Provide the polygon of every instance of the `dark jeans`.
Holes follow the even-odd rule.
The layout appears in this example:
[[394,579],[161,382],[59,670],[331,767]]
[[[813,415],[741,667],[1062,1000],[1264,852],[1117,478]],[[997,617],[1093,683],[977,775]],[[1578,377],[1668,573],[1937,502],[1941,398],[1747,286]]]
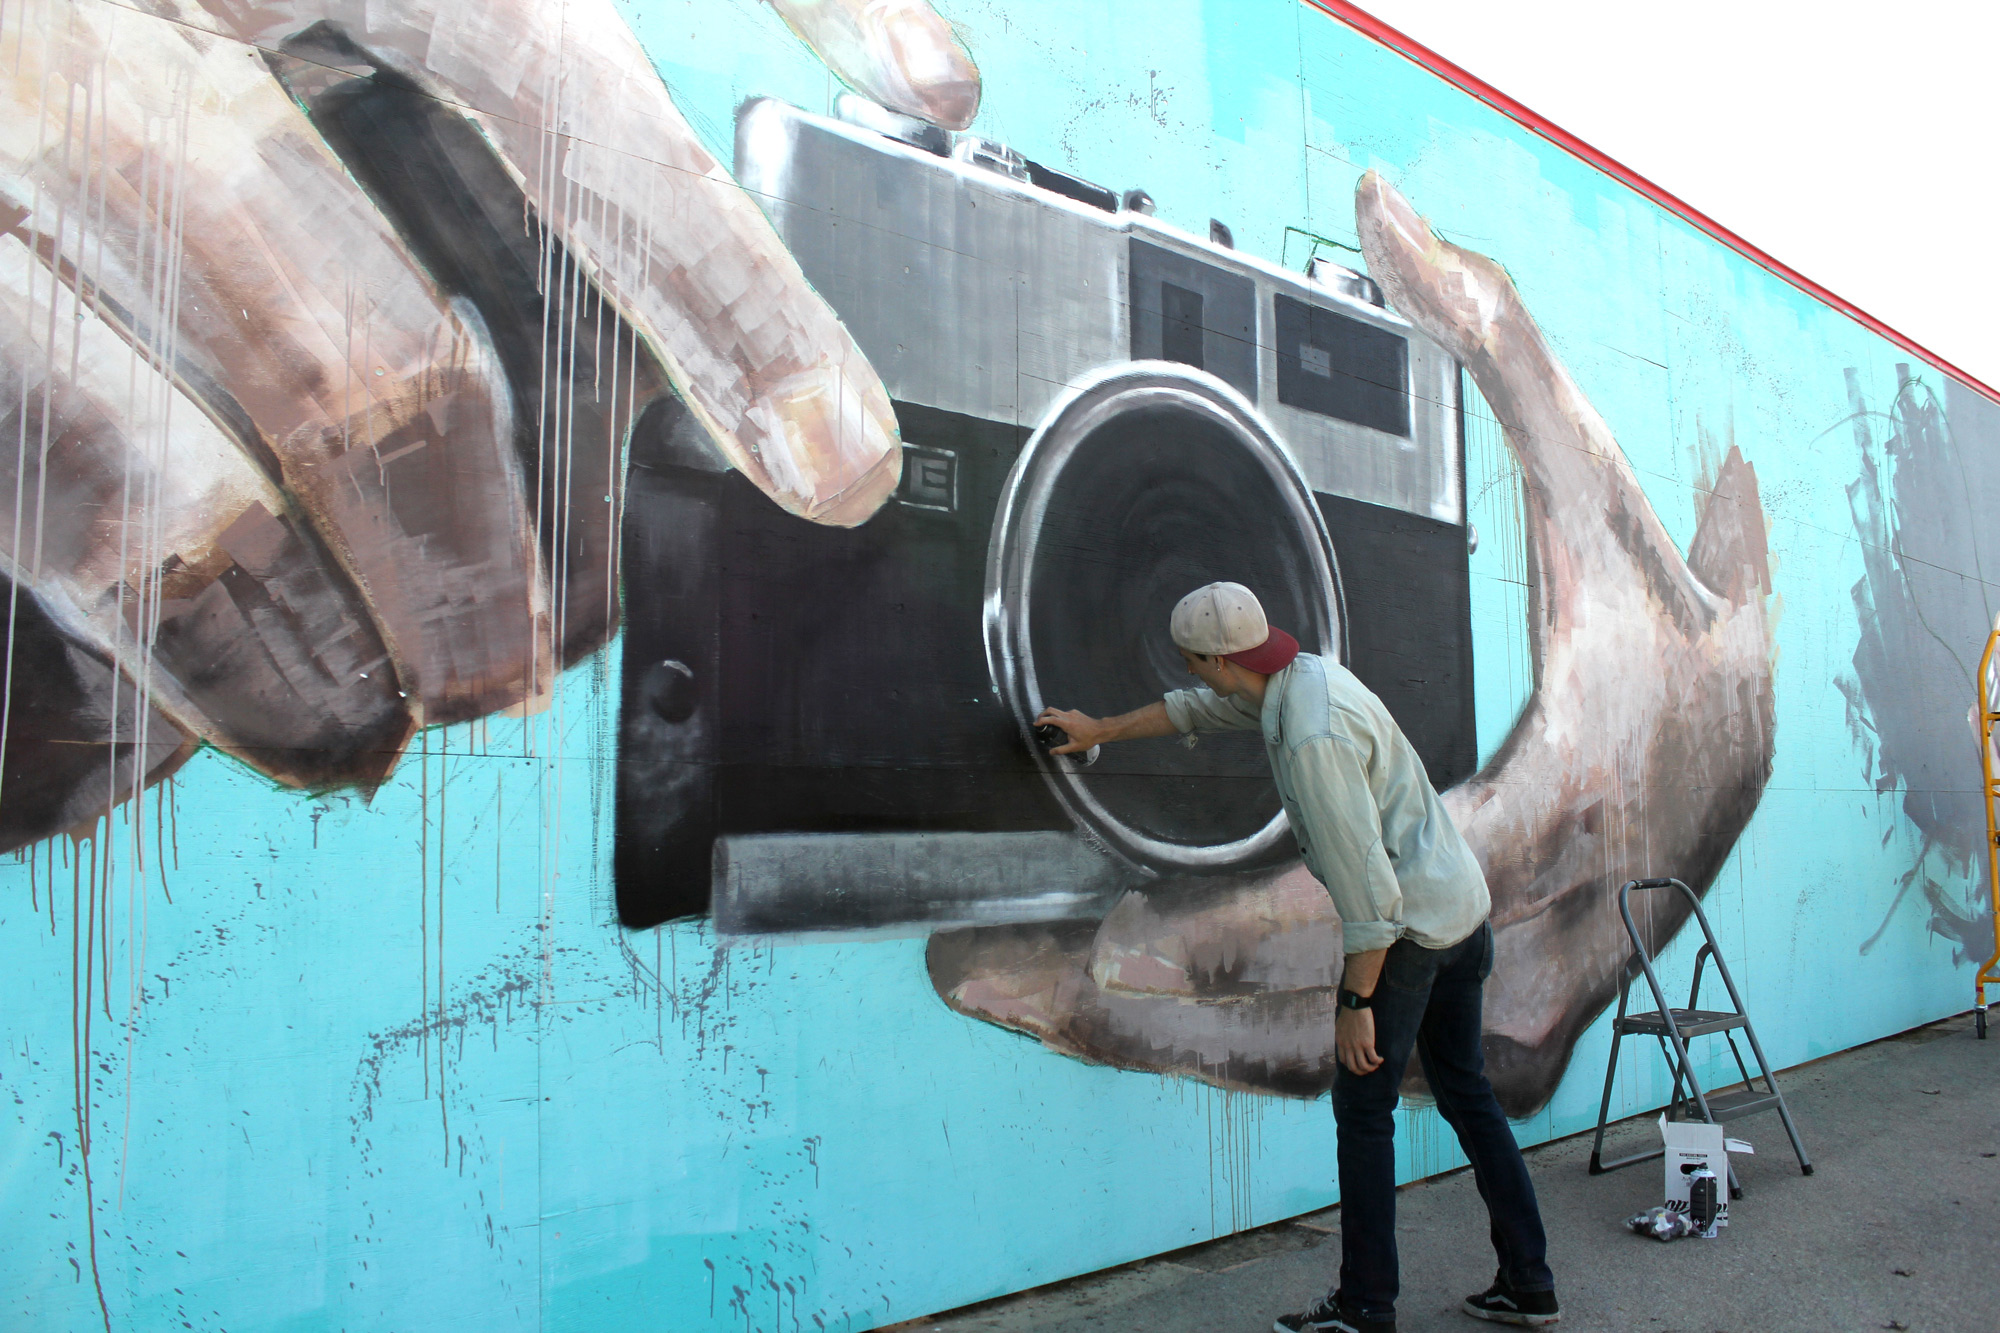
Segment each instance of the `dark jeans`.
[[1394,1230],[1395,1194],[1394,1110],[1407,1063],[1414,1046],[1441,1114],[1457,1134],[1487,1208],[1500,1272],[1516,1291],[1553,1290],[1535,1192],[1516,1141],[1484,1074],[1481,1044],[1483,983],[1493,962],[1492,930],[1484,923],[1468,939],[1443,950],[1430,950],[1403,939],[1389,948],[1374,996],[1375,1048],[1383,1063],[1371,1074],[1358,1077],[1341,1067],[1332,1091],[1338,1132],[1342,1257],[1337,1293],[1360,1315],[1382,1318],[1392,1316],[1400,1282]]

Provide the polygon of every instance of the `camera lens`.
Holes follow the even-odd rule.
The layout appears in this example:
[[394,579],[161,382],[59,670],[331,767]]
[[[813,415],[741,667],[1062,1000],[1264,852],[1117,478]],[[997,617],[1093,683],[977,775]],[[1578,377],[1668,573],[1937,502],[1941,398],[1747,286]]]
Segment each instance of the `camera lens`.
[[[1199,686],[1167,634],[1170,611],[1183,594],[1210,581],[1231,580],[1253,589],[1273,624],[1293,631],[1306,651],[1341,653],[1337,581],[1331,551],[1312,496],[1267,428],[1236,392],[1200,370],[1137,362],[1074,394],[1031,441],[1015,471],[995,536],[989,602],[989,655],[1003,693],[1025,724],[1044,703],[1099,715],[1125,712],[1174,689]],[[1058,795],[1078,820],[1133,858],[1166,870],[1193,871],[1241,868],[1294,855],[1258,730],[1206,734],[1192,749],[1166,739],[1113,746],[1089,772],[1041,752]]]

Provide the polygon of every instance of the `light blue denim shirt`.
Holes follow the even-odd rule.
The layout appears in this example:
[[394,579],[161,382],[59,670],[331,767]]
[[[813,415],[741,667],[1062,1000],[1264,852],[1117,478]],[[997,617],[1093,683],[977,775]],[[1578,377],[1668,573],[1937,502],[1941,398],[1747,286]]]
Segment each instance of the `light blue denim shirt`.
[[1179,732],[1262,729],[1276,785],[1307,868],[1325,885],[1342,922],[1345,953],[1383,949],[1405,935],[1424,948],[1444,949],[1468,937],[1488,915],[1491,901],[1481,868],[1434,791],[1418,756],[1380,700],[1337,661],[1302,653],[1287,667],[1270,677],[1261,714],[1241,699],[1220,697],[1207,688],[1173,691],[1163,698],[1170,719]]

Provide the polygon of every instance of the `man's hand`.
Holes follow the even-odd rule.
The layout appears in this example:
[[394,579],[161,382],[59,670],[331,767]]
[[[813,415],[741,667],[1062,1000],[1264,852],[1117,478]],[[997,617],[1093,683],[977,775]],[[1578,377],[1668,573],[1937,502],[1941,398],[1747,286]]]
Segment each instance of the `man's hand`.
[[[1337,1012],[1335,1040],[1336,1056],[1342,1065],[1357,1076],[1371,1073],[1383,1063],[1375,1048],[1375,1023],[1373,1009],[1351,1010],[1343,1007]],[[1380,974],[1388,953],[1385,948],[1346,954],[1339,988],[1365,998],[1377,994]]]
[[1162,703],[1157,701],[1138,710],[1107,719],[1097,719],[1077,711],[1047,707],[1036,717],[1036,725],[1053,725],[1061,728],[1070,738],[1069,744],[1052,748],[1050,753],[1062,755],[1086,752],[1093,746],[1114,741],[1171,736],[1177,733]]
[[1369,1009],[1353,1010],[1342,1008],[1336,1021],[1336,1054],[1341,1064],[1350,1072],[1358,1076],[1370,1074],[1380,1067],[1382,1061],[1375,1048],[1375,1027],[1373,1011]]
[[1092,746],[1110,739],[1106,723],[1078,711],[1052,708],[1045,708],[1036,720],[1036,726],[1053,725],[1062,729],[1069,738],[1067,744],[1050,748],[1052,754],[1063,755],[1087,752]]

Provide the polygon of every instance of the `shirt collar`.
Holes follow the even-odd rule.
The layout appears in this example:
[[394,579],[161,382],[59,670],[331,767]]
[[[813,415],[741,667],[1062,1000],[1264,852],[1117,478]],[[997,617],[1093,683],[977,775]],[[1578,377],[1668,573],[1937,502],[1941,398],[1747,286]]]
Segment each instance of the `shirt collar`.
[[1282,737],[1282,705],[1285,692],[1294,671],[1303,655],[1269,677],[1260,716],[1263,734],[1267,743],[1276,745]]

